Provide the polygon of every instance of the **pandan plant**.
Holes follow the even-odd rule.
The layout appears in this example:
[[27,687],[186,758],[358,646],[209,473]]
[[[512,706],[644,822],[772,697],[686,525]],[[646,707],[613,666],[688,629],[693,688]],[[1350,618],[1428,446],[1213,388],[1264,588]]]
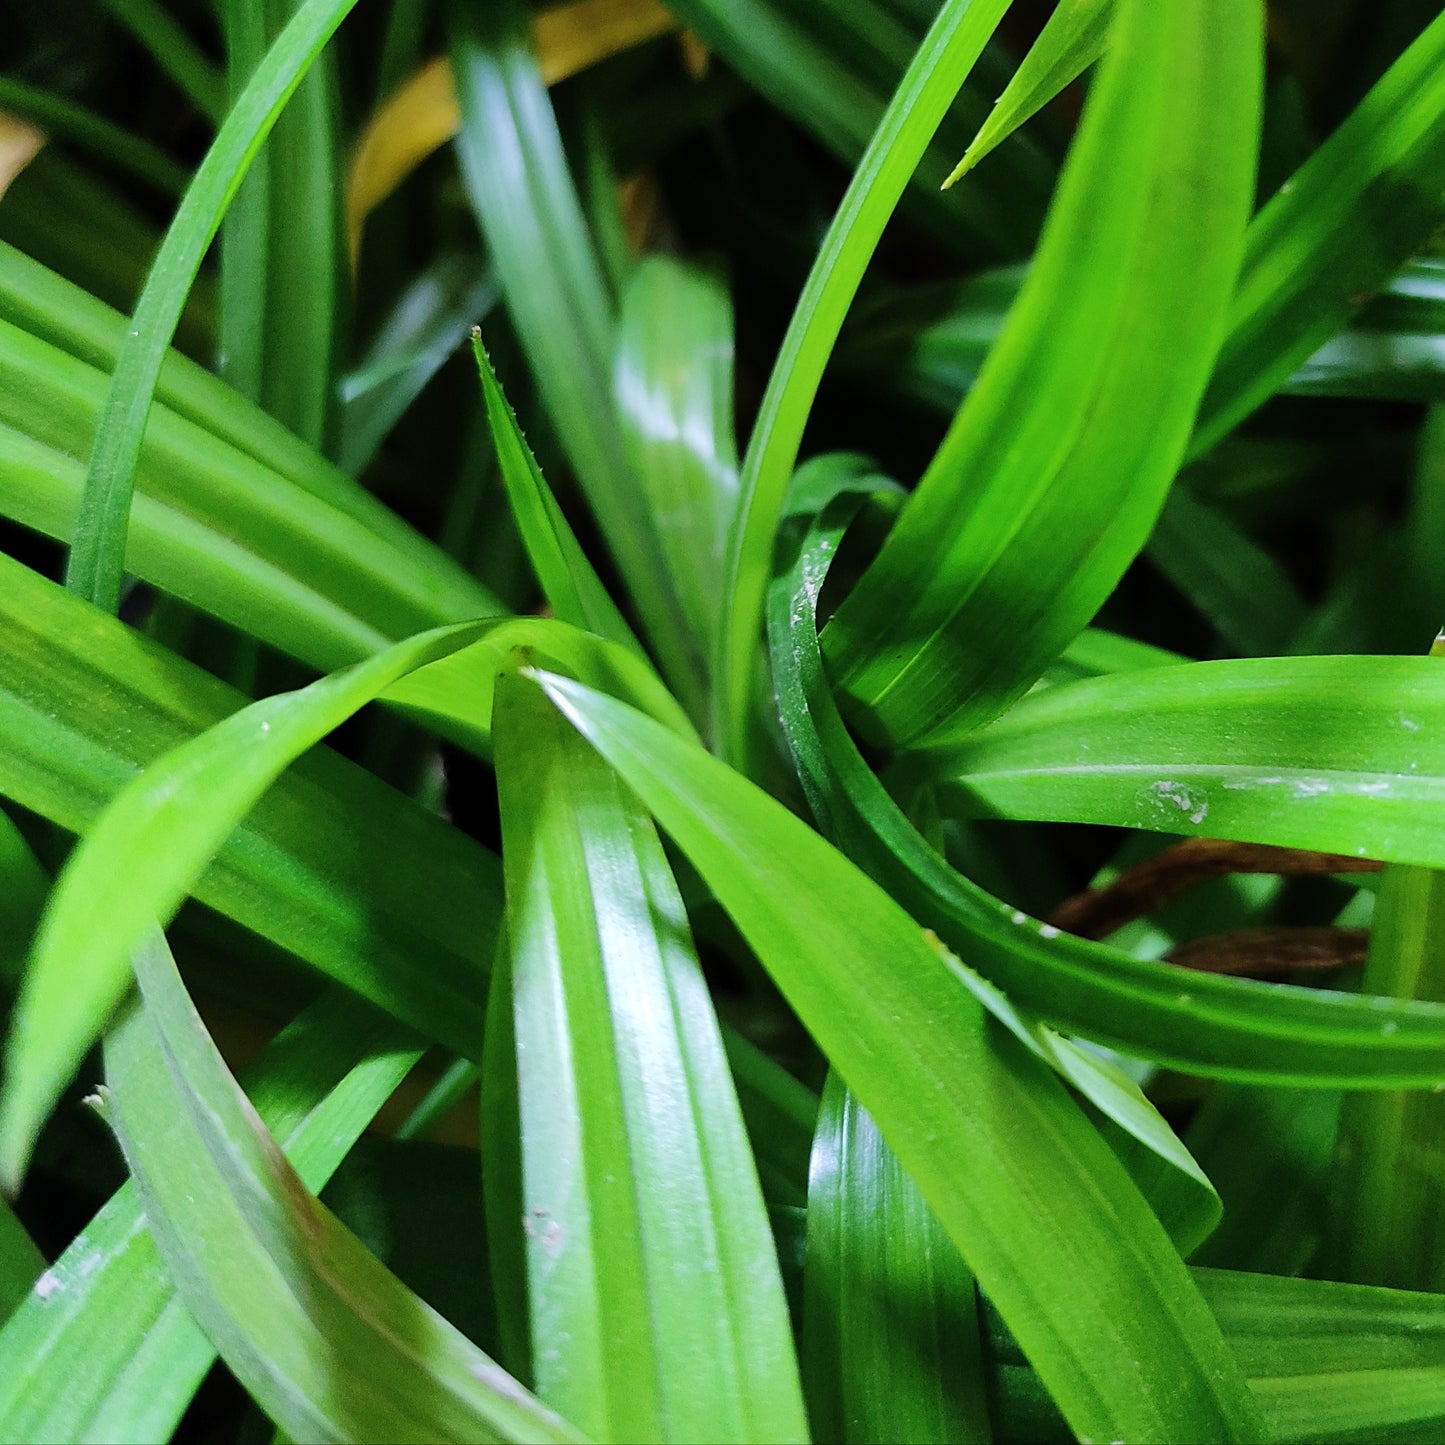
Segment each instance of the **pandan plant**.
[[0,1439],[21,1441],[1416,1441],[1445,1435],[1445,667],[1430,651],[1445,610],[1445,14],[1428,0],[572,0],[220,1],[62,0],[13,10],[0,102],[0,971],[7,1013],[0,1131]]

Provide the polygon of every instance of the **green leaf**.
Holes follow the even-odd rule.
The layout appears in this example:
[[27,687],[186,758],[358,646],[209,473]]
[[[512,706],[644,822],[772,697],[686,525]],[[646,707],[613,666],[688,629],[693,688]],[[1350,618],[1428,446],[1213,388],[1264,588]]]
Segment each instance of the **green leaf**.
[[[496,856],[329,749],[319,749],[300,761],[260,803],[193,886],[195,897],[314,966],[458,1053],[479,1053],[480,1002],[502,912],[501,870]],[[0,557],[0,792],[73,833],[85,833],[104,808],[143,768],[242,708],[249,699],[7,557]],[[544,642],[541,637],[524,626],[518,641]],[[572,654],[571,664],[586,670],[586,657]],[[432,899],[434,907],[417,910],[417,897]]]
[[595,633],[644,658],[642,650],[585,554],[543,476],[508,403],[477,330],[472,331],[472,348],[479,374],[488,421],[512,513],[547,602],[556,618]]
[[222,77],[160,0],[102,0],[111,14],[131,31],[161,68],[209,121],[220,124],[226,108],[225,86]]
[[0,1198],[0,1325],[12,1318],[44,1271],[45,1261],[30,1236],[15,1215],[8,1201]]
[[0,78],[0,107],[33,121],[53,137],[76,144],[105,159],[170,196],[178,196],[185,187],[188,173],[162,150],[79,104],[8,75]]
[[[890,12],[899,8],[888,0],[674,0],[672,10],[754,88],[802,125],[847,166],[856,167],[882,123],[891,97],[898,90],[925,30],[937,17],[941,5],[926,0],[905,18]],[[974,93],[962,92],[927,147],[900,203],[945,245],[971,259],[1022,256],[1032,244],[1056,170],[1051,158],[1025,139],[1001,152],[998,167],[978,184],[944,193],[940,186],[961,147],[987,116],[990,101],[1003,83],[1000,62],[986,65]]]
[[726,537],[737,504],[738,466],[733,419],[733,322],[731,301],[725,284],[712,273],[663,256],[650,256],[638,266],[625,291],[613,370],[613,386],[627,453],[649,503],[694,643],[704,657],[717,633]]
[[[1445,1371],[1439,1366],[1443,1296],[1208,1269],[1190,1271],[1249,1378],[1250,1389],[1267,1421],[1270,1440],[1318,1445],[1356,1445],[1363,1440],[1389,1445],[1413,1445],[1440,1439],[1445,1421]],[[1016,1345],[991,1322],[990,1344],[1001,1360],[994,1373],[1005,1439],[1068,1441],[1071,1437],[1034,1378],[1020,1363]]]
[[802,1207],[806,1202],[808,1168],[819,1106],[818,1095],[733,1030],[725,1027],[723,1037],[766,1198],[771,1204]]
[[[171,348],[165,355],[156,389],[157,402],[260,463],[271,472],[345,513],[409,554],[412,571],[435,571],[446,566],[435,548],[385,506],[277,422],[201,366]],[[0,317],[106,374],[115,368],[129,320],[46,267],[0,241]],[[102,398],[98,396],[83,425],[66,444],[77,451],[94,430]],[[147,430],[158,427],[158,415],[153,413]],[[476,584],[465,579],[476,594]]]
[[[856,500],[846,496],[817,537],[775,585],[770,610],[772,653],[782,718],[801,783],[821,830],[904,906],[1017,1005],[1060,1027],[1188,1071],[1218,1077],[1319,1087],[1421,1087],[1445,1080],[1438,1053],[1445,1041],[1445,1009],[1189,972],[1068,935],[997,899],[948,866],[905,817],[861,755],[844,725],[823,674],[815,624],[818,590]],[[879,482],[831,459],[821,459],[798,474],[795,505],[804,516],[837,490],[875,490]],[[1147,667],[1115,679],[1147,678],[1157,669]]]
[[419,273],[402,294],[356,366],[337,381],[340,410],[338,464],[347,475],[360,476],[388,434],[435,375],[464,343],[472,327],[483,323],[501,296],[494,277],[482,257],[464,253],[447,253]]
[[[179,1298],[149,1232],[134,1183],[121,1187],[53,1265],[0,1335],[0,1436],[9,1439],[123,1441],[169,1438],[215,1357],[214,1348]],[[251,1102],[308,1189],[319,1190],[419,1055],[411,1036],[360,1001],[334,989],[296,1017],[245,1073]]]
[[616,329],[612,303],[569,171],[549,97],[530,48],[528,9],[516,0],[494,5],[451,4],[452,60],[463,121],[457,144],[463,179],[481,225],[506,303],[547,411],[640,614],[646,639],[670,683],[693,714],[701,713],[702,662],[686,638],[684,618],[648,506],[632,472],[612,401],[611,374]]
[[[72,856],[56,884],[11,1025],[0,1104],[0,1177],[17,1184],[45,1115],[122,996],[132,955],[158,919],[168,920],[237,823],[295,758],[403,674],[475,642],[484,623],[426,634],[296,694],[285,694],[254,704],[176,750],[121,792]],[[144,858],[148,866],[143,885],[118,861]]]
[[1439,1438],[1445,1417],[1445,1369],[1441,1365],[1442,1332],[1445,1328],[1445,1296],[1357,1286],[1332,1282],[1199,1270],[1193,1274],[1248,1376],[1274,1440],[1286,1442],[1398,1441],[1402,1445]]
[[521,1132],[521,1168],[535,1391],[597,1440],[807,1440],[807,1429],[774,1245],[716,1022],[688,931],[685,913],[652,823],[614,774],[534,686],[505,676],[498,682],[494,723],[503,836]]
[[990,719],[1022,693],[1096,612],[1145,541],[1179,463],[1219,342],[1243,244],[1258,136],[1262,27],[1259,0],[1125,0],[1114,23],[1114,44],[1096,81],[1029,277],[983,373],[878,556],[825,628],[822,645],[847,716],[873,743],[896,747],[938,746]]
[[[938,920],[948,938],[975,939],[957,931],[956,909],[939,909],[926,893],[942,879],[944,896],[969,888],[912,828],[859,757],[838,716],[824,682],[816,631],[815,606],[846,524],[880,479],[859,473],[850,457],[821,458],[798,473],[793,500],[795,526],[821,505],[827,517],[810,528],[791,567],[780,574],[770,595],[769,623],[781,715],[800,780],[821,827],[840,848],[886,886],[903,881],[894,894],[926,922]],[[1022,1015],[1004,995],[967,969],[962,975],[982,1003],[1027,1049],[1072,1085],[1103,1115],[1103,1130],[1142,1188],[1182,1254],[1188,1254],[1217,1224],[1221,1207],[1212,1185],[1135,1083],[1107,1058]],[[975,890],[997,916],[1003,906]],[[869,865],[883,843],[883,869]],[[1016,936],[1018,915],[1012,914],[1008,932]],[[859,796],[871,801],[853,812]]]
[[0,998],[8,1002],[13,995],[21,973],[22,961],[49,891],[49,880],[19,829],[4,810],[0,808]]
[[[44,1115],[124,991],[130,954],[157,919],[168,920],[245,814],[297,757],[382,692],[433,719],[456,723],[484,748],[492,676],[507,647],[530,642],[653,706],[674,726],[688,727],[642,664],[625,654],[608,657],[605,644],[572,634],[562,623],[470,623],[424,633],[302,690],[256,702],[171,752],[122,790],[73,854],[56,885],[12,1025],[0,1110],[0,1176],[17,1179]],[[491,642],[463,667],[404,685],[407,677],[489,638]],[[142,887],[120,862],[138,857],[149,862]],[[476,1039],[460,1044],[459,1053],[478,1048]],[[601,666],[587,662],[600,649]]]
[[819,1439],[842,1442],[937,1442],[941,1445],[984,1445],[992,1438],[986,1401],[974,1281],[964,1262],[869,1116],[834,1072],[825,1086],[809,1178],[804,1318],[805,1362],[812,1419]]
[[[244,489],[257,470],[238,454],[220,455],[193,433],[179,429],[171,435],[185,449],[166,472],[145,481],[133,500],[134,520],[127,537],[127,566],[161,589],[317,668],[334,667],[366,657],[397,638],[436,624],[505,611],[479,588],[435,589],[403,556],[327,506],[290,488],[265,498]],[[0,514],[61,540],[75,536],[84,467],[64,450],[0,423]],[[203,470],[211,459],[221,463],[214,471]]]
[[119,595],[132,491],[149,412],[166,351],[200,264],[250,163],[306,71],[350,9],[355,0],[307,0],[267,54],[230,111],[184,197],[149,274],[118,356],[114,376],[94,440],[66,583],[108,611],[114,611]]
[[956,167],[944,183],[945,190],[955,184],[979,162],[1094,63],[1106,50],[1116,0],[1066,0],[1057,6],[1002,95]]
[[316,1199],[290,1167],[230,1075],[192,1007],[167,952],[153,944],[135,957],[145,1005],[132,1010],[107,1042],[107,1065],[119,1136],[162,1258],[182,1297],[234,1373],[288,1436],[316,1440],[381,1439],[401,1441],[577,1441],[583,1437],[549,1411],[388,1272]]
[[[325,52],[312,63],[252,165],[228,213],[222,233],[220,368],[228,380],[243,376],[237,387],[319,452],[329,449],[335,404],[332,380],[346,290],[343,261],[338,75],[333,54]],[[300,0],[232,0],[225,8],[231,90],[240,93]],[[242,233],[233,247],[233,227]]]
[[[1330,1277],[1413,1290],[1439,1290],[1445,1282],[1445,1260],[1436,1226],[1445,1205],[1434,1161],[1439,1157],[1445,1132],[1445,1110],[1435,1093],[1351,1095],[1344,1100],[1331,1190],[1331,1237],[1326,1255]],[[1445,949],[1440,930],[1445,918],[1445,876],[1433,869],[1393,867],[1386,870],[1375,903],[1369,953],[1362,986],[1374,993],[1437,1002],[1445,1000]]]
[[1286,393],[1300,395],[1366,397],[1418,401],[1445,401],[1445,261],[1431,257],[1417,258],[1356,315],[1348,328],[1328,340],[1296,370],[1282,388]]
[[1270,555],[1216,510],[1192,496],[1183,486],[1176,486],[1167,499],[1145,549],[1148,557],[1216,629],[1227,646],[1246,655],[1261,656],[1285,652],[1305,627],[1306,607],[1295,588]]
[[[274,457],[291,475],[202,425],[161,406],[153,407],[137,480],[134,537],[127,537],[128,564],[150,580],[319,667],[341,665],[426,626],[502,612],[500,604],[436,548],[323,463],[307,469],[305,455]],[[102,371],[19,328],[0,322],[0,512],[62,539],[72,535],[83,486],[82,454],[104,403],[106,381]],[[202,417],[217,415],[212,389],[188,387],[186,399]],[[271,451],[264,431],[255,450]],[[28,278],[23,268],[13,278],[18,286]]]
[[927,762],[946,805],[967,814],[1086,822],[1265,843],[1431,866],[1445,865],[1445,846],[1433,815],[1445,788],[1445,671],[1423,657],[1313,657],[1249,659],[1182,664],[1076,682],[1025,700],[995,724]]
[[1230,309],[1229,330],[1203,403],[1191,455],[1206,451],[1279,387],[1295,368],[1344,327],[1357,310],[1398,272],[1445,216],[1445,14],[1432,22],[1325,142],[1281,188],[1250,226],[1239,283]]
[[1244,1387],[1166,1235],[1111,1152],[1046,1066],[992,1019],[955,965],[888,896],[787,810],[708,755],[628,708],[563,678],[539,676],[559,708],[624,778],[701,873],[813,1036],[872,1116],[990,1298],[996,1303],[1076,1431],[1095,1438],[1255,1438],[1259,1427]]
[[[833,365],[856,386],[885,387],[952,414],[975,382],[993,344],[998,340],[1027,270],[1009,266],[983,272],[963,280],[891,287],[873,296],[846,329]],[[1432,257],[1417,257],[1376,296],[1354,314],[1347,328],[1331,336],[1278,385],[1285,395],[1363,397],[1423,401],[1445,397],[1445,265]]]
[[1007,7],[1008,0],[947,0],[894,93],[821,245],[773,367],[744,458],[738,506],[729,540],[714,679],[714,740],[731,758],[743,758],[755,656],[775,538],[788,482],[796,464],[806,424],[825,369],[859,285],[904,190],[938,126]]
[[1336,1091],[1263,1088],[1221,1083],[1212,1089],[1190,1123],[1184,1141],[1217,1188],[1224,1205],[1223,1221],[1192,1258],[1195,1264],[1281,1275],[1295,1275],[1309,1264],[1321,1241],[1325,1220],[1325,1182],[1338,1129],[1341,1095]]

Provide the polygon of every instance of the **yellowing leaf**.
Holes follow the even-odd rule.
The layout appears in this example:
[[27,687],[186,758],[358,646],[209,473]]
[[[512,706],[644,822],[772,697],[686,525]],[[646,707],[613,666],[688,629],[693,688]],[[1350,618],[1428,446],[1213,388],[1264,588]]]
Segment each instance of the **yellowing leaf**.
[[[445,57],[433,60],[416,72],[378,111],[362,132],[352,158],[347,187],[347,227],[353,265],[359,253],[361,234],[367,216],[428,156],[456,135],[460,126],[460,115],[450,63]],[[677,22],[657,0],[575,0],[548,9],[535,16],[533,34],[543,76],[549,87],[623,50],[677,28]]]
[[11,113],[0,111],[0,198],[4,195],[10,184],[30,162],[45,144],[47,138],[45,134],[27,121]]

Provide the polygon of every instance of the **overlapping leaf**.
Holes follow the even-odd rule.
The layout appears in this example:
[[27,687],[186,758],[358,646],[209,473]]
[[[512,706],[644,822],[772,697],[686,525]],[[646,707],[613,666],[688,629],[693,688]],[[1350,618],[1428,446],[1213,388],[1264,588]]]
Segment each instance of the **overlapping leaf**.
[[805,1364],[815,1431],[820,1438],[842,1442],[956,1442],[965,1445],[991,1440],[974,1282],[962,1260],[869,1117],[835,1074],[825,1088],[809,1179],[804,1319]]
[[[11,1439],[123,1441],[169,1437],[216,1355],[214,1348],[179,1298],[148,1231],[137,1189],[132,1182],[120,1189],[55,1262],[0,1334],[0,1434]],[[246,1074],[251,1102],[309,1190],[320,1190],[362,1130],[418,1057],[413,1036],[359,1001],[335,990],[304,1011],[268,1048]]]
[[92,448],[68,576],[69,584],[108,610],[114,609],[122,576],[129,509],[149,411],[168,346],[203,257],[251,161],[308,68],[348,12],[354,0],[305,0],[239,95],[186,194],[156,258],[118,354],[114,375]]
[[[1439,1082],[1445,1011],[1422,1005],[1191,973],[1067,935],[996,899],[948,866],[908,821],[859,753],[840,718],[820,662],[815,622],[818,591],[855,500],[845,497],[842,515],[827,516],[815,542],[800,550],[796,566],[779,578],[769,611],[772,650],[784,723],[798,773],[820,828],[914,915],[1017,1003],[1058,1026],[1200,1074],[1311,1086],[1408,1087]],[[804,516],[839,490],[875,490],[878,480],[824,458],[799,475],[794,502]],[[1143,666],[1100,681],[1123,686],[1152,677],[1160,668]],[[1041,707],[1058,688],[1049,688],[1036,698]]]
[[[548,695],[630,785],[701,873],[840,1073],[868,1109],[943,1226],[1021,1341],[1075,1430],[1094,1436],[1256,1438],[1259,1424],[1226,1348],[1212,1328],[1167,1236],[1111,1152],[1045,1065],[991,1018],[957,969],[894,901],[784,808],[698,748],[628,708],[573,682],[542,674]],[[831,904],[847,896],[846,914]]]
[[719,1033],[675,885],[652,825],[622,784],[532,684],[505,677],[498,684],[494,722],[508,895],[507,923],[521,1146],[520,1177],[530,1310],[533,1383],[539,1395],[599,1440],[805,1440],[807,1429],[775,1252]]
[[229,1365],[270,1415],[294,1438],[333,1440],[579,1441],[583,1439],[397,1280],[306,1189],[232,1079],[194,1010],[164,947],[150,946],[135,956],[145,1007],[134,1007],[107,1043],[107,1072],[114,1098],[116,1127],[162,1258],[185,1302]]
[[1100,607],[1147,536],[1181,459],[1222,334],[1250,205],[1261,87],[1261,6],[1256,2],[1156,4],[1124,2],[1028,279],[985,369],[876,560],[827,625],[822,642],[847,715],[876,745],[937,746],[994,716],[1024,691]]
[[[457,721],[483,738],[498,637],[503,648],[529,637],[528,625],[477,623],[423,633],[301,691],[256,702],[176,749],[124,789],[89,833],[56,885],[13,1022],[0,1105],[0,1171],[17,1179],[46,1111],[124,991],[131,954],[158,919],[168,920],[240,820],[295,759],[364,705],[408,677],[491,636],[493,646],[463,684],[435,679],[394,695],[414,708]],[[602,676],[637,679],[636,696],[652,697],[664,717],[686,728],[642,664],[623,654]],[[440,1009],[446,1006],[446,993],[425,975],[408,980]],[[119,859],[149,857],[144,887],[117,865]],[[544,638],[557,633],[562,656],[573,651],[562,623],[533,624]],[[477,1049],[479,1040],[462,1041],[460,1052]]]
[[794,470],[807,421],[825,367],[870,260],[910,178],[942,118],[1007,7],[1007,0],[950,0],[940,10],[879,123],[819,251],[777,357],[745,455],[737,509],[729,539],[717,657],[714,668],[714,734],[734,758],[745,755],[745,728],[753,681],[752,662],[760,629],[773,546],[788,480]]

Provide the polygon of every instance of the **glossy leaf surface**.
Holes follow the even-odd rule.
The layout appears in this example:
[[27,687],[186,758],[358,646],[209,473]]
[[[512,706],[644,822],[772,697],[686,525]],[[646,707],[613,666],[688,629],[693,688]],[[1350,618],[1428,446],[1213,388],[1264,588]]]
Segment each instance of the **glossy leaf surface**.
[[[1208,1433],[1226,1438],[1256,1439],[1260,1428],[1223,1342],[1211,1332],[1172,1245],[1117,1161],[1044,1064],[995,1023],[948,960],[897,904],[785,809],[707,755],[622,705],[558,677],[542,678],[550,697],[627,781],[701,872],[881,1129],[1078,1431],[1100,1435]],[[845,919],[821,903],[798,904],[845,895],[852,901]],[[1097,1207],[1073,1208],[1078,1190],[1087,1191]]]
[[[134,1183],[121,1188],[53,1265],[0,1334],[0,1432],[13,1439],[126,1440],[169,1437],[215,1356],[215,1350],[178,1297],[149,1232]],[[246,1074],[250,1100],[309,1190],[319,1190],[361,1132],[419,1055],[411,1035],[355,999],[336,991],[316,1003],[281,1034]]]
[[1110,55],[1101,69],[1029,277],[984,371],[877,559],[825,629],[824,650],[848,716],[876,745],[937,746],[993,717],[1024,691],[1097,610],[1145,540],[1180,460],[1219,342],[1243,244],[1256,144],[1260,81],[1261,6],[1240,3],[1120,4]]
[[[576,1441],[582,1438],[402,1285],[306,1189],[248,1104],[195,1014],[167,953],[150,947],[136,955],[145,1007],[134,1008],[107,1044],[107,1070],[114,1096],[118,1131],[163,1260],[187,1303],[226,1360],[292,1436],[325,1440],[385,1438],[401,1441]],[[331,1363],[341,1350],[352,1366],[341,1389]]]
[[1430,812],[1445,786],[1445,677],[1425,658],[1325,657],[1206,662],[1083,681],[1025,701],[994,725],[936,761],[949,801],[970,813],[1116,824],[1439,866],[1443,853]]
[[521,1132],[521,1179],[535,1387],[540,1396],[599,1440],[806,1440],[807,1430],[774,1248],[720,1038],[675,885],[651,822],[612,772],[531,683],[504,677],[497,688],[495,728],[508,895],[507,921]]

